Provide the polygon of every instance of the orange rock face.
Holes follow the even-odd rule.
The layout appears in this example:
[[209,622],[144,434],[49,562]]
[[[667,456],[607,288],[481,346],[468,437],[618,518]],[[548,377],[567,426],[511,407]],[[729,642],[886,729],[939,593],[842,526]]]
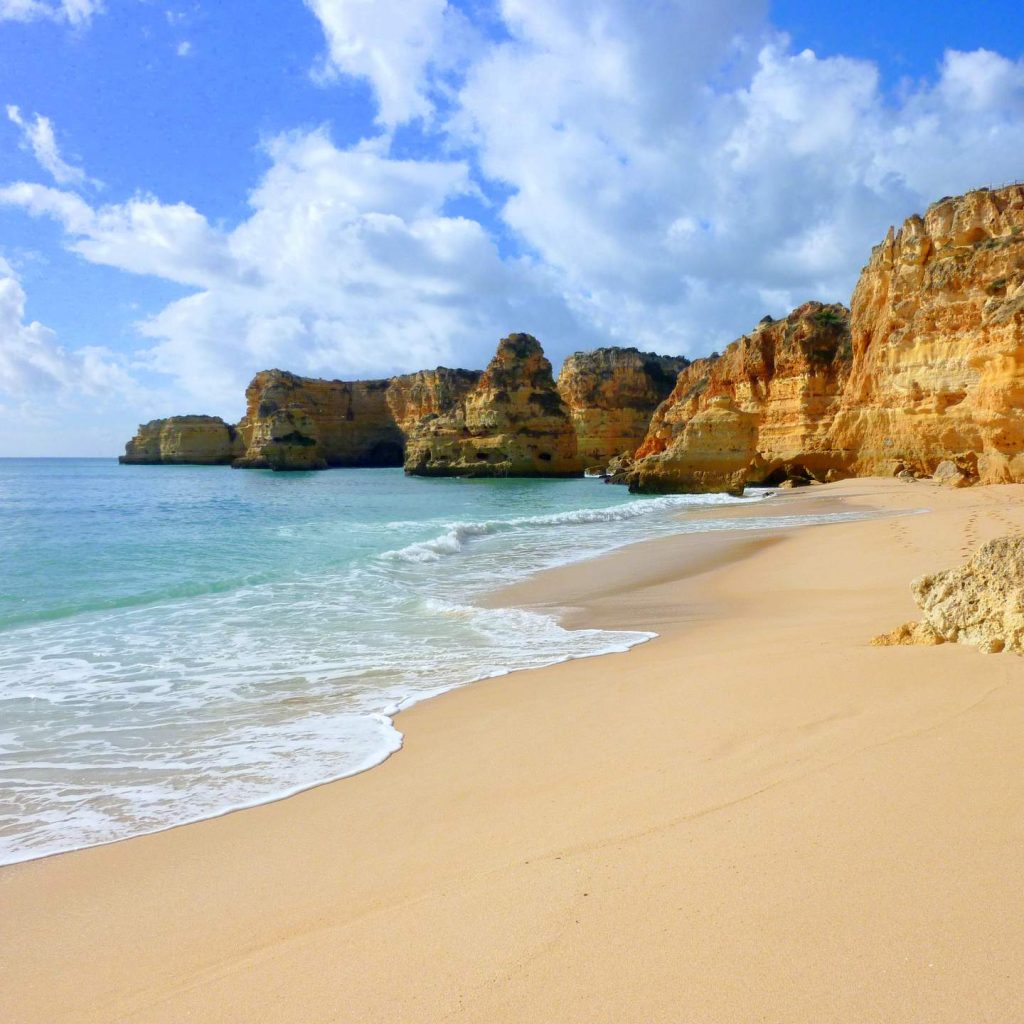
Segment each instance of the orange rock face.
[[388,406],[403,435],[414,433],[423,421],[450,414],[464,403],[466,397],[479,381],[483,371],[468,370],[439,367],[434,370],[426,370],[392,378],[387,393]]
[[246,391],[247,411],[238,428],[245,445],[245,453],[234,464],[241,468],[267,468],[285,470],[322,469],[331,466],[396,466],[402,464],[403,437],[388,403],[389,380],[351,381],[304,378],[279,370],[268,370],[257,374]]
[[854,360],[851,377],[831,432],[831,445],[845,453],[849,467],[859,475],[889,474],[903,470],[930,475],[943,460],[976,458],[977,478],[983,482],[1024,481],[1024,186],[1016,185],[997,190],[979,190],[932,204],[923,217],[913,216],[874,249],[853,296],[851,325]]
[[577,436],[578,454],[586,467],[605,469],[614,457],[634,451],[644,440],[654,411],[673,389],[678,375],[688,364],[687,359],[641,352],[634,348],[613,348],[574,353],[565,360],[557,381],[557,389],[568,407]]
[[786,319],[775,321],[765,318],[752,333],[730,344],[722,355],[694,361],[679,376],[675,388],[654,414],[646,439],[637,451],[628,478],[631,489],[643,492],[740,492],[746,482],[780,482],[789,477],[823,479],[844,469],[842,455],[833,450],[828,434],[851,364],[849,313],[844,307],[811,302],[797,308]]
[[228,464],[242,452],[242,441],[235,428],[218,417],[195,415],[187,415],[154,420],[139,426],[137,434],[126,445],[125,454],[118,459],[123,464]]
[[450,409],[425,417],[408,430],[405,467],[409,474],[435,476],[571,476],[580,474],[584,466],[577,453],[576,435],[569,412],[555,386],[551,366],[537,340],[528,334],[512,334],[501,341],[493,359],[474,386],[461,397],[455,395]]

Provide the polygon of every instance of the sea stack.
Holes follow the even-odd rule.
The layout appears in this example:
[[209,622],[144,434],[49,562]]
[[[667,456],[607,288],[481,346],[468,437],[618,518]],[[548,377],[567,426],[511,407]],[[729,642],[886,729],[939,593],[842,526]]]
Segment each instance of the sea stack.
[[585,467],[605,471],[614,458],[634,451],[644,440],[654,411],[671,392],[681,371],[690,363],[683,357],[663,356],[633,348],[608,347],[570,355],[564,362],[557,381],[558,391],[568,408],[577,436],[578,453]]
[[407,440],[405,468],[410,475],[437,476],[579,476],[584,468],[577,451],[576,434],[569,411],[554,383],[551,365],[535,337],[518,332],[500,340],[496,354],[475,385],[446,412],[424,418],[411,428]]
[[333,466],[398,466],[402,464],[403,438],[387,402],[389,380],[347,381],[312,379],[275,369],[257,373],[246,391],[247,413],[238,428],[245,445],[245,453],[233,464],[240,468],[267,468],[279,470],[302,470],[323,469]]
[[139,426],[136,434],[126,445],[124,454],[118,458],[121,464],[185,464],[212,465],[229,464],[243,452],[243,442],[235,428],[219,417],[203,415],[184,415],[152,420]]

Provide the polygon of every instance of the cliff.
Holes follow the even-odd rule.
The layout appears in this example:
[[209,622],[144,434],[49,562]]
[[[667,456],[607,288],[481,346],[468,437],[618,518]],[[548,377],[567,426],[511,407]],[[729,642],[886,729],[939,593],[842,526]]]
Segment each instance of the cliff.
[[461,406],[469,392],[477,385],[483,372],[439,367],[433,370],[426,370],[396,377],[391,380],[387,394],[388,406],[404,437],[415,432],[425,420],[449,414]]
[[888,474],[902,470],[931,475],[943,460],[976,461],[976,476],[981,482],[1024,481],[1024,186],[1015,184],[998,190],[982,189],[934,203],[923,216],[913,216],[874,249],[853,295],[851,327],[854,360],[851,376],[831,433],[831,444],[845,453],[848,465],[857,475]]
[[409,474],[432,476],[572,476],[581,474],[583,465],[577,454],[576,435],[569,412],[555,386],[551,366],[537,340],[528,334],[513,334],[500,341],[496,354],[474,385],[462,395],[451,394],[450,408],[429,415],[410,425],[407,440],[405,467]]
[[241,468],[269,468],[283,470],[322,469],[331,466],[397,466],[402,464],[404,438],[388,403],[389,380],[346,381],[305,378],[280,370],[269,370],[256,374],[246,391],[247,412],[238,427],[246,451],[234,464]]
[[808,302],[781,320],[763,319],[753,332],[730,344],[722,354],[694,361],[682,371],[670,395],[655,412],[647,435],[625,476],[632,490],[644,492],[711,491],[740,492],[747,482],[779,483],[787,479],[802,481],[831,478],[845,471],[843,455],[834,450],[828,435],[851,365],[849,313],[843,306]]
[[689,364],[686,358],[663,356],[630,348],[611,347],[572,354],[565,360],[557,381],[557,389],[568,409],[576,432],[578,453],[585,466],[605,469],[614,457],[633,452],[643,441],[655,409],[671,392],[679,374]]
[[139,426],[137,433],[126,445],[125,454],[118,458],[121,464],[228,464],[243,451],[243,443],[235,428],[218,417],[199,415],[186,415],[153,420]]

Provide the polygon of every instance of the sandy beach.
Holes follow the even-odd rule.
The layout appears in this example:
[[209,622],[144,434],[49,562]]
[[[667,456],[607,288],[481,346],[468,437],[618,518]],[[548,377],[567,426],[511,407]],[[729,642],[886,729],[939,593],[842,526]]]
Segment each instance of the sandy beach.
[[1017,1023],[1024,1003],[1024,661],[963,646],[872,648],[871,637],[917,616],[907,584],[921,572],[955,565],[987,539],[1024,528],[1024,485],[948,490],[923,481],[853,480],[778,495],[757,512],[885,511],[879,518],[781,531],[688,535],[651,542],[540,576],[499,596],[504,602],[560,609],[571,625],[647,629],[660,636],[626,653],[586,659],[479,683],[416,706],[399,717],[405,748],[377,769],[282,801],[148,837],[0,869],[0,1019],[11,1024],[422,1022],[646,1024]]

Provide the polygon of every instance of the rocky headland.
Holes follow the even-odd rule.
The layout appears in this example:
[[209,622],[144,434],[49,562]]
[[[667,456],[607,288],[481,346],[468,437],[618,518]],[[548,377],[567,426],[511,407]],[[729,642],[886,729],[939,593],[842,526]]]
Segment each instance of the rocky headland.
[[229,464],[243,454],[245,445],[237,429],[219,417],[200,415],[184,415],[152,420],[140,425],[135,436],[126,444],[125,454],[118,459],[123,464],[181,464],[218,465]]
[[405,468],[413,476],[579,476],[583,470],[570,411],[555,385],[551,366],[536,338],[519,332],[502,339],[494,357],[473,387],[454,400],[446,411],[425,416],[408,427]]
[[730,344],[721,357],[694,361],[653,419],[647,438],[618,476],[637,491],[739,491],[745,485],[820,482],[846,475],[932,476],[952,486],[1024,479],[1024,188],[1015,184],[996,190],[982,189],[934,203],[923,216],[912,216],[875,247],[855,289],[849,314],[841,307],[806,303],[783,321],[763,322],[752,334]]
[[654,414],[647,436],[624,474],[631,490],[645,492],[675,491],[740,493],[746,483],[822,479],[840,471],[841,459],[831,451],[827,436],[835,406],[849,373],[851,360],[849,312],[844,306],[808,302],[779,321],[766,316],[751,333],[729,344],[722,354],[694,361],[680,375],[674,390]]
[[271,469],[319,469],[334,466],[403,466],[410,475],[576,475],[595,467],[638,492],[740,491],[750,484],[794,486],[862,475],[930,476],[950,485],[1024,481],[1024,184],[944,198],[887,233],[863,269],[848,311],[842,304],[804,303],[783,319],[766,318],[719,354],[693,361],[618,347],[574,354],[565,361],[556,383],[538,340],[524,333],[504,338],[486,371],[435,369],[374,381],[313,380],[274,369],[257,374],[246,393],[248,412],[236,428],[215,417],[172,417],[142,425],[120,461],[128,463],[220,463]]
[[654,411],[672,391],[679,375],[690,363],[685,357],[664,356],[631,348],[612,347],[571,354],[564,362],[557,380],[557,389],[568,408],[577,436],[578,455],[586,468],[605,470],[613,458],[634,452],[644,440]]

